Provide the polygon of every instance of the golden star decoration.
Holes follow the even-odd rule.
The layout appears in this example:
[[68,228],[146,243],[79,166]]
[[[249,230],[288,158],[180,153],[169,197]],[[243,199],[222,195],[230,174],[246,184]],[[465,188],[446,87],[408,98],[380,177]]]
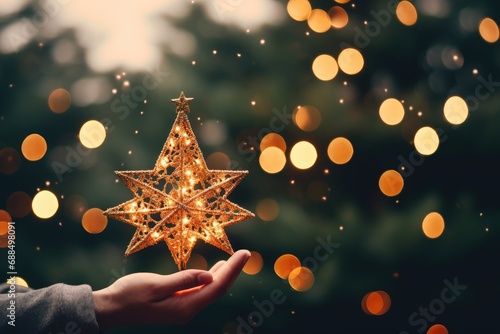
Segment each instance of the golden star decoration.
[[105,211],[105,215],[136,227],[136,231],[125,253],[126,256],[155,244],[161,240],[165,241],[179,269],[185,269],[196,241],[200,239],[232,255],[233,250],[224,229],[224,227],[255,217],[253,213],[229,201],[227,197],[248,173],[248,171],[214,170],[208,169],[186,114],[190,110],[188,105],[194,98],[186,98],[182,91],[180,97],[172,100],[176,105],[177,117],[153,170],[131,171],[116,171],[118,176],[134,195],[133,199]]

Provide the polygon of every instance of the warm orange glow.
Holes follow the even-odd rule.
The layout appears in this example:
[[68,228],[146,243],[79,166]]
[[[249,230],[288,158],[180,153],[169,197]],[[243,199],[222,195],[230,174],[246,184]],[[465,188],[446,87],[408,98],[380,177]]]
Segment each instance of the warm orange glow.
[[411,26],[415,24],[417,20],[418,16],[416,9],[413,4],[408,1],[401,1],[398,5],[396,9],[396,15],[400,22],[405,25],[407,26]]
[[106,130],[103,124],[95,120],[91,120],[84,123],[81,128],[79,134],[79,138],[82,145],[88,148],[96,148],[102,145],[106,137]]
[[338,6],[332,6],[328,12],[331,22],[332,27],[337,29],[345,27],[348,23],[349,18],[347,13],[342,7]]
[[284,279],[288,279],[289,276],[292,271],[297,268],[301,266],[299,259],[295,256],[291,254],[285,254],[281,256],[275,261],[274,268],[275,273],[281,278]]
[[206,164],[209,169],[214,169],[219,170],[230,169],[231,163],[229,157],[225,154],[221,152],[214,152],[208,156],[206,160]]
[[349,75],[354,75],[360,72],[364,65],[364,59],[360,51],[352,48],[347,48],[342,50],[338,57],[338,64],[341,70],[345,73]]
[[322,54],[317,56],[313,62],[312,67],[313,74],[319,79],[323,81],[328,81],[333,79],[337,75],[339,67],[336,60],[331,56],[327,54]]
[[301,169],[307,169],[313,166],[316,161],[317,157],[317,152],[314,146],[310,143],[306,141],[302,141],[295,144],[292,148],[290,154],[290,159],[292,163],[296,168]]
[[31,212],[31,197],[23,191],[18,191],[11,194],[7,199],[6,207],[8,212],[14,217],[19,218],[25,217],[27,215]]
[[62,88],[58,88],[53,91],[52,92],[49,96],[48,101],[49,108],[55,113],[62,113],[66,111],[67,111],[71,104],[72,98],[71,99],[71,94],[66,90]]
[[497,24],[493,19],[489,18],[485,18],[480,22],[479,27],[479,32],[481,36],[486,42],[490,43],[494,43],[498,41],[500,36],[500,32],[499,28]]
[[20,168],[21,158],[17,150],[11,147],[7,147],[0,149],[0,173],[7,175],[10,175],[14,173]]
[[82,226],[87,232],[92,234],[96,234],[100,233],[106,228],[108,219],[103,213],[102,209],[96,208],[88,209],[82,217]]
[[263,137],[260,143],[260,150],[263,151],[267,148],[270,147],[276,147],[283,151],[284,154],[286,150],[286,143],[283,137],[280,135],[276,133],[269,133]]
[[314,275],[311,270],[305,267],[297,267],[291,271],[288,277],[289,284],[294,290],[302,292],[309,290],[313,286],[314,282]]
[[404,181],[400,173],[395,170],[388,170],[383,173],[379,179],[379,187],[382,193],[387,196],[391,197],[396,196],[401,193],[404,186]]
[[374,315],[382,315],[386,313],[389,309],[391,305],[391,300],[389,295],[384,291],[376,291],[367,293],[364,297],[362,301],[362,308],[367,314]]
[[260,253],[259,253],[255,251],[251,251],[251,255],[249,259],[243,268],[243,272],[250,275],[254,275],[260,272],[262,268],[263,264],[263,259]]
[[313,9],[307,19],[308,24],[311,29],[312,30],[318,33],[323,33],[327,31],[331,28],[331,24],[330,17],[327,12],[321,9]]
[[51,192],[47,190],[42,190],[35,195],[32,202],[32,209],[34,214],[40,218],[45,219],[52,217],[57,211],[59,207],[59,204],[56,196]]
[[267,148],[261,152],[259,159],[259,163],[262,169],[266,172],[270,174],[274,174],[280,172],[284,167],[286,163],[286,157],[283,151],[276,147],[272,146]]
[[259,218],[265,221],[270,221],[275,220],[279,213],[279,206],[277,202],[273,199],[271,198],[267,198],[259,201],[256,208],[256,212]]
[[41,135],[37,134],[31,134],[26,137],[22,142],[21,149],[22,153],[27,160],[34,161],[40,160],[45,154],[47,150],[47,145],[45,139]]
[[0,221],[9,222],[13,221],[12,220],[11,216],[8,212],[4,210],[0,210]]
[[352,144],[349,140],[343,137],[339,137],[332,140],[329,145],[327,151],[328,156],[333,163],[340,164],[344,164],[350,161],[354,153]]
[[321,115],[317,108],[313,106],[303,106],[296,109],[293,115],[293,120],[300,129],[304,131],[313,131],[317,129],[321,123]]
[[287,5],[287,11],[290,17],[295,20],[298,21],[306,21],[309,16],[311,12],[312,8],[310,2],[307,0],[290,0]]
[[430,212],[424,219],[422,223],[422,229],[424,233],[427,237],[432,239],[437,238],[443,233],[445,227],[445,223],[443,218],[439,213],[435,212]]
[[195,254],[192,253],[190,258],[187,263],[186,268],[187,269],[192,269],[207,270],[208,268],[208,264],[206,259],[202,255],[194,253]]
[[[15,278],[15,282],[14,284],[26,287],[27,288],[29,287],[27,282],[26,281],[26,280],[19,276],[16,276]],[[7,283],[10,283],[10,281],[8,278]]]
[[382,102],[379,108],[379,115],[383,122],[389,125],[396,125],[400,123],[403,119],[405,112],[404,108],[401,102],[396,99],[392,98],[388,98]]
[[7,234],[8,230],[9,230],[9,226],[8,221],[6,221],[0,220],[0,237],[1,237]]
[[447,329],[444,325],[440,324],[435,324],[429,328],[427,332],[427,334],[448,334],[448,330]]

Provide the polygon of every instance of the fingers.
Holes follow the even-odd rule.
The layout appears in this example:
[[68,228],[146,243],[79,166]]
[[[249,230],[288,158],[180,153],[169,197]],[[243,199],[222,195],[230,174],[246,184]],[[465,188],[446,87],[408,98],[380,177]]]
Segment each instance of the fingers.
[[217,272],[220,267],[226,263],[226,261],[218,261],[215,265],[210,268],[209,272],[213,275]]
[[159,284],[158,289],[162,291],[163,295],[167,296],[172,294],[177,291],[186,290],[206,284],[207,284],[213,281],[213,277],[211,273],[206,271],[200,270],[189,269],[169,275],[163,277],[164,279]]

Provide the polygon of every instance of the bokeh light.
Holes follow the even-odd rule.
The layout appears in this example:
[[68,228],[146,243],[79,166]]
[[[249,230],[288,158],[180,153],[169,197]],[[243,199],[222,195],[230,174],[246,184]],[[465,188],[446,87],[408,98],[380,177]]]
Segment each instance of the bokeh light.
[[40,160],[45,154],[47,150],[47,144],[45,140],[41,135],[37,134],[30,134],[24,139],[22,143],[21,148],[22,153],[27,160],[34,161]]
[[439,138],[437,132],[431,127],[426,126],[419,129],[416,133],[414,137],[414,145],[417,151],[422,155],[430,155],[434,153],[438,149],[439,145]]
[[396,15],[400,22],[406,26],[410,26],[414,25],[417,21],[418,16],[417,11],[413,4],[408,1],[405,0],[398,3],[396,10]]
[[35,195],[32,202],[32,209],[34,214],[38,217],[43,219],[47,219],[53,216],[57,211],[59,207],[59,203],[57,197],[50,191],[46,190],[42,190]]
[[391,304],[391,300],[389,295],[384,291],[378,290],[380,291],[375,291],[367,293],[362,300],[361,304],[363,309],[367,314],[371,315],[375,315],[379,316],[385,314],[390,308]]
[[3,210],[0,209],[0,221],[9,222],[13,221],[12,220],[11,216],[10,215],[7,211]]
[[402,191],[404,186],[404,182],[403,178],[400,173],[395,170],[387,170],[380,176],[379,181],[379,188],[383,194],[389,197],[397,196]]
[[480,22],[479,27],[479,32],[481,36],[485,41],[489,43],[493,43],[497,42],[500,36],[500,33],[499,28],[497,24],[493,19],[489,18],[485,18]]
[[432,213],[427,214],[422,223],[422,228],[423,232],[427,237],[432,239],[437,238],[443,233],[445,227],[445,223],[443,217],[439,213],[435,212],[430,212]]
[[57,113],[63,113],[68,110],[71,105],[71,101],[72,101],[71,95],[67,90],[62,88],[58,88],[51,92],[48,99],[48,105],[52,112]]
[[273,146],[269,147],[262,151],[259,157],[259,163],[262,169],[266,172],[270,174],[274,174],[280,172],[284,167],[286,163],[286,157],[283,151],[279,148]]
[[96,148],[100,146],[104,141],[106,137],[106,130],[103,124],[98,121],[94,120],[90,120],[85,123],[82,126],[79,133],[79,138],[82,145],[88,148]]
[[287,11],[290,17],[295,20],[298,21],[306,21],[309,16],[311,12],[312,8],[310,2],[307,0],[290,0],[287,5]]
[[7,175],[10,175],[14,173],[19,169],[21,162],[21,157],[18,151],[11,147],[8,147],[0,149],[0,173]]
[[307,22],[311,30],[312,30],[318,33],[323,33],[327,31],[331,28],[331,24],[330,17],[327,12],[322,9],[312,9],[307,19]]
[[322,54],[317,56],[313,62],[312,67],[313,74],[319,79],[323,81],[328,81],[333,79],[337,75],[339,68],[337,62],[331,55],[326,54]]
[[30,196],[24,192],[20,191],[16,191],[10,195],[7,199],[6,206],[7,210],[11,215],[13,217],[17,218],[21,218],[27,216],[31,211],[31,203],[32,201]]
[[444,325],[440,324],[434,324],[428,329],[427,334],[447,334],[449,333],[447,329]]
[[394,98],[388,98],[382,102],[379,108],[379,115],[381,119],[385,124],[390,125],[397,125],[403,120],[405,113],[404,107],[400,101]]
[[263,151],[267,148],[270,147],[274,147],[278,148],[283,151],[284,154],[286,150],[286,143],[283,137],[280,135],[276,133],[269,133],[263,137],[260,143],[260,150]]
[[81,220],[83,228],[89,233],[93,234],[97,234],[102,232],[106,228],[108,220],[107,217],[103,214],[103,210],[96,208],[91,208],[84,213]]
[[336,0],[334,1],[341,4],[345,4],[349,2],[351,0]]
[[192,253],[186,265],[186,269],[193,269],[206,270],[208,269],[208,265],[207,261],[203,255],[195,253]]
[[345,27],[348,23],[349,18],[347,13],[342,7],[338,6],[332,6],[328,12],[330,19],[332,27],[338,29]]
[[[29,287],[27,281],[23,278],[19,276],[15,276],[14,284],[22,286],[27,288]],[[7,282],[9,284],[11,283],[10,279],[8,279]]]
[[346,48],[339,53],[338,60],[338,65],[343,72],[349,75],[353,75],[359,73],[362,69],[364,65],[364,59],[360,51],[352,48]]
[[217,170],[223,170],[230,169],[231,163],[229,157],[225,154],[221,152],[214,152],[207,157],[206,162],[207,168]]
[[296,109],[293,114],[293,121],[301,130],[306,131],[313,131],[317,129],[321,123],[321,115],[319,111],[315,106],[302,106]]
[[256,212],[258,217],[264,221],[271,221],[277,218],[277,217],[279,213],[279,206],[278,202],[271,198],[266,198],[261,200],[257,203]]
[[263,259],[260,253],[259,253],[255,251],[251,251],[251,255],[249,259],[245,265],[242,270],[247,274],[250,275],[254,275],[260,272],[263,266]]
[[289,284],[294,290],[302,292],[311,289],[314,284],[315,279],[314,275],[310,269],[301,266],[296,268],[291,271],[288,277]]
[[328,156],[333,163],[338,164],[344,164],[350,161],[353,155],[354,151],[353,147],[351,143],[347,138],[342,137],[338,137],[333,139],[328,146],[327,151]]
[[456,125],[462,124],[467,118],[469,112],[467,104],[465,100],[458,96],[453,96],[449,98],[446,101],[443,109],[445,118],[449,123]]
[[0,237],[1,237],[7,234],[9,229],[9,225],[8,221],[0,220]]
[[283,255],[282,255],[275,261],[274,268],[275,273],[281,278],[284,279],[288,279],[289,276],[292,271],[297,268],[301,266],[299,259],[295,256],[291,254],[285,254]]
[[310,143],[306,141],[300,141],[293,146],[290,153],[290,159],[292,163],[296,168],[301,169],[307,169],[313,166],[316,161],[317,157],[317,152],[314,146]]

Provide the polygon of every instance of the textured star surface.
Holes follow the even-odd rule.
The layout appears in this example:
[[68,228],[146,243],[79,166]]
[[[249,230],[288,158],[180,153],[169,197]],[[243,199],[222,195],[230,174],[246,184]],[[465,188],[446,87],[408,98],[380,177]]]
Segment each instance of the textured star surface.
[[165,241],[179,269],[185,269],[196,242],[200,239],[232,255],[233,250],[224,229],[225,227],[254,217],[253,213],[229,201],[227,197],[248,173],[248,171],[214,170],[208,169],[186,114],[189,110],[188,104],[194,99],[185,97],[182,91],[180,97],[171,101],[177,104],[177,116],[170,133],[158,158],[153,170],[127,171],[115,172],[134,195],[133,199],[105,211],[105,215],[136,227],[136,231],[125,252],[126,256],[155,244],[161,240]]

